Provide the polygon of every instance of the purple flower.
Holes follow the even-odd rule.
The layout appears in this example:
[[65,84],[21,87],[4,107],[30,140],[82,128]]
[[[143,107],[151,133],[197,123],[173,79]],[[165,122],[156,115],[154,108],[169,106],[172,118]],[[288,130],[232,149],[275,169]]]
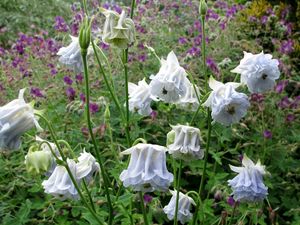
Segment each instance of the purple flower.
[[215,62],[212,58],[208,57],[206,61],[206,64],[214,74],[218,75],[219,74],[219,70],[216,63]]
[[297,117],[293,114],[288,114],[285,119],[285,121],[289,123],[293,122],[296,118]]
[[138,56],[138,60],[141,62],[145,62],[147,58],[147,55],[145,54],[140,55]]
[[227,22],[224,20],[220,22],[219,27],[222,29],[220,30],[224,30],[226,28]]
[[261,24],[265,25],[268,21],[268,17],[266,16],[262,16],[261,19]]
[[178,43],[181,44],[187,44],[188,42],[188,41],[185,37],[181,37],[178,39]]
[[99,111],[99,106],[95,103],[90,103],[89,106],[91,113],[94,114]]
[[282,109],[288,108],[290,106],[291,102],[289,98],[287,97],[289,96],[285,96],[285,98],[284,96],[278,104],[278,107]]
[[58,73],[57,69],[53,68],[50,70],[51,75],[54,76]]
[[283,81],[279,81],[277,85],[275,87],[275,91],[278,93],[282,93],[287,85],[288,84],[288,80],[281,80]]
[[82,83],[83,79],[83,77],[82,73],[80,73],[76,75],[75,78],[77,83]]
[[44,96],[39,88],[32,87],[30,91],[30,92],[32,96],[41,98],[44,97]]
[[290,39],[282,41],[279,51],[284,54],[291,54],[289,53],[293,52],[294,48],[293,44],[294,46],[294,44],[292,39]]
[[84,94],[82,93],[80,93],[80,100],[83,102],[85,102],[86,99]]
[[153,121],[157,118],[158,112],[153,110],[150,114],[152,121]]
[[290,108],[295,109],[297,109],[299,105],[300,101],[300,96],[297,96],[290,105]]
[[152,196],[148,194],[144,194],[143,199],[144,199],[144,203],[147,204],[151,202],[153,198]]
[[60,32],[67,32],[69,30],[68,26],[65,21],[63,17],[59,16],[56,16],[55,18],[55,22],[54,29]]
[[187,53],[191,55],[192,56],[199,56],[201,51],[200,52],[200,48],[194,46],[188,50]]
[[72,87],[68,87],[66,90],[66,94],[69,100],[72,101],[75,99],[76,92]]
[[69,76],[65,76],[63,79],[66,84],[68,85],[72,85],[73,81]]
[[264,95],[259,93],[253,93],[252,95],[251,93],[250,100],[251,101],[257,103],[262,103],[264,100]]
[[263,133],[264,138],[267,139],[271,139],[272,137],[272,132],[269,130],[265,130]]
[[228,197],[227,202],[232,208],[235,204],[235,201],[233,197],[231,195],[230,197]]

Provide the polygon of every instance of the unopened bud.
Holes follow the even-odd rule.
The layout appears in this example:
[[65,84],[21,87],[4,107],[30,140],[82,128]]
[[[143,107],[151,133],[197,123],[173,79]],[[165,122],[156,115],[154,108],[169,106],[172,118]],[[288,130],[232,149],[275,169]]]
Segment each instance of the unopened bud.
[[206,3],[205,0],[200,0],[199,8],[199,12],[201,16],[205,16],[207,12],[208,8]]
[[25,157],[25,163],[27,171],[30,173],[38,174],[42,172],[46,172],[50,167],[52,163],[53,159],[51,152],[45,151],[33,151],[38,148],[30,148],[30,149]]
[[79,44],[81,48],[81,52],[82,51],[87,53],[87,50],[90,44],[91,35],[91,21],[88,20],[88,18],[85,18],[82,25],[81,26],[79,36]]
[[104,111],[104,116],[106,123],[109,123],[110,119],[110,113],[109,106],[106,106],[105,113]]
[[174,143],[175,137],[175,132],[176,131],[172,130],[167,134],[167,146],[168,146]]

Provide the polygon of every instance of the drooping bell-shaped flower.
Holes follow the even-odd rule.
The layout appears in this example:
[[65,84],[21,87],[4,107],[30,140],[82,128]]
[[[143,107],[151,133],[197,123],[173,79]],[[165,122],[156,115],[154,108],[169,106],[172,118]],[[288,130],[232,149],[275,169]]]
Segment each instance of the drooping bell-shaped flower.
[[182,159],[188,161],[190,160],[201,159],[203,158],[204,154],[203,150],[200,148],[200,144],[201,138],[199,129],[194,127],[181,125],[175,125],[177,126],[172,126],[172,131],[169,132],[167,136],[168,143],[167,144],[168,150],[169,148],[169,153],[173,155],[174,158],[177,158]]
[[36,110],[34,110],[32,103],[26,103],[23,96],[25,89],[21,89],[19,93],[18,99],[16,99],[1,107],[0,108],[0,150],[9,150],[18,149],[21,144],[21,136],[27,131],[35,127],[36,127],[38,131],[42,131],[42,129],[38,123],[38,118],[34,114],[39,112]]
[[175,54],[172,50],[168,55],[167,60],[161,59],[161,67],[158,73],[154,77],[154,75],[150,76],[151,81],[149,85],[150,86],[151,94],[157,97],[161,100],[168,103],[175,103],[182,97],[186,94],[189,82],[186,76],[186,73],[184,68],[180,66]]
[[80,153],[80,155],[78,158],[78,163],[76,163],[76,175],[77,179],[85,179],[89,182],[91,179],[94,173],[100,170],[99,164],[91,153],[87,153],[84,149],[83,153]]
[[[196,87],[196,88],[196,92],[193,85],[189,82],[188,83],[186,86],[187,87],[186,91],[186,94],[182,97],[180,98],[176,104],[178,107],[187,110],[192,111],[196,111],[198,108],[200,104],[197,95],[198,93],[198,96],[200,96],[200,92],[198,87]],[[196,93],[197,90],[197,94],[196,94]]]
[[212,117],[215,121],[227,126],[240,121],[240,119],[246,115],[247,110],[250,105],[247,95],[234,91],[240,84],[240,83],[229,82],[224,84],[215,80],[214,78],[210,77],[209,82],[209,87],[213,90],[205,103],[203,103],[204,106],[211,107],[212,113],[211,112]]
[[144,78],[143,80],[138,82],[138,85],[128,82],[129,88],[129,110],[133,112],[137,112],[141,115],[147,116],[151,114],[152,110],[150,106],[152,100],[158,100],[153,96],[151,95],[149,86],[146,82]]
[[258,54],[255,54],[244,52],[244,58],[240,62],[239,66],[238,66],[230,72],[238,73],[241,74],[241,83],[246,84],[248,88],[251,93],[259,93],[268,91],[273,89],[275,85],[275,80],[280,77],[279,64],[278,59],[272,59],[272,54],[265,54],[262,52]]
[[167,191],[170,185],[173,180],[173,175],[168,172],[166,165],[166,156],[167,148],[158,145],[146,144],[138,144],[122,152],[122,154],[130,154],[131,156],[129,164],[127,169],[123,171],[120,175],[120,179],[125,187],[132,187],[136,191],[152,192],[156,190],[161,191]]
[[[179,192],[178,210],[177,217],[178,221],[180,221],[182,225],[183,224],[184,224],[192,219],[192,213],[190,212],[191,204],[196,205],[193,199],[186,195],[181,192]],[[169,220],[173,220],[175,216],[176,206],[176,200],[177,192],[175,189],[174,191],[170,190],[172,197],[168,205],[164,207],[163,211],[166,213]]]
[[40,150],[37,149],[37,146],[32,146],[25,157],[25,163],[27,171],[30,173],[38,174],[42,172],[47,172],[51,167],[54,160],[53,159],[52,153],[48,151]]
[[[82,60],[81,51],[79,43],[79,38],[70,35],[71,41],[71,43],[66,47],[61,47],[57,53],[58,56],[60,56],[59,58],[59,62],[60,62],[75,70],[77,72],[82,72],[83,70],[83,64]],[[90,53],[92,51],[89,49],[88,53]]]
[[125,49],[127,48],[129,44],[133,43],[135,40],[135,27],[134,23],[132,19],[126,17],[125,11],[124,11],[120,14],[114,11],[108,10],[101,8],[101,12],[105,15],[106,19],[103,30],[102,39],[102,41],[113,46],[118,48]]
[[[50,177],[42,182],[42,186],[44,187],[45,192],[63,200],[66,199],[79,199],[79,195],[65,167],[60,165],[57,165]],[[72,174],[76,180],[76,165],[75,161],[71,159],[67,159],[67,162]],[[79,183],[79,179],[75,181]]]
[[233,191],[233,196],[235,200],[241,202],[245,201],[252,202],[261,201],[267,196],[268,192],[267,193],[268,188],[264,185],[263,181],[263,177],[266,173],[265,166],[261,165],[260,160],[255,164],[248,158],[246,154],[244,154],[242,162],[243,167],[236,167],[230,165],[231,170],[239,174],[231,180],[228,180],[229,185]]

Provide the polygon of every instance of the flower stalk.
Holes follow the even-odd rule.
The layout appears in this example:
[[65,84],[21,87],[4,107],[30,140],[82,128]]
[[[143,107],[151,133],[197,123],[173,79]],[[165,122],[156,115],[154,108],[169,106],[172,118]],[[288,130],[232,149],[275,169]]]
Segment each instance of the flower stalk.
[[177,190],[176,197],[176,203],[175,210],[174,221],[174,225],[177,225],[178,223],[178,215],[179,201],[180,183],[182,168],[182,159],[180,159],[180,163],[179,167],[178,176],[176,182],[176,192]]

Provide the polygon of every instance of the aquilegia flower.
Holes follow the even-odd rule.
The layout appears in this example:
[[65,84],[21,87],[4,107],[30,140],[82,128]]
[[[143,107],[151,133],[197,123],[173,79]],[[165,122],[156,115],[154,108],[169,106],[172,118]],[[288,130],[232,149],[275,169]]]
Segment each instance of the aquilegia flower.
[[135,27],[134,23],[131,18],[126,18],[125,11],[124,12],[123,10],[121,14],[119,14],[115,11],[107,10],[103,8],[101,9],[102,13],[106,16],[106,19],[103,30],[102,39],[103,42],[122,49],[126,49],[127,48],[129,44],[133,43],[135,40]]
[[[177,217],[178,221],[179,221],[183,224],[191,220],[192,218],[192,213],[190,212],[191,204],[196,205],[193,199],[186,195],[181,192],[179,192],[178,210]],[[175,189],[174,191],[170,190],[172,197],[168,205],[163,208],[163,211],[166,213],[169,220],[173,220],[175,216],[176,204],[176,200],[177,192]]]
[[258,54],[255,54],[244,52],[244,58],[240,62],[239,66],[238,66],[230,72],[238,73],[241,74],[241,83],[246,84],[248,88],[251,93],[259,93],[268,91],[273,89],[275,85],[275,80],[279,78],[280,74],[279,67],[279,63],[277,59],[272,59],[272,54],[265,54],[262,52]]
[[25,157],[25,162],[26,168],[29,173],[33,173],[38,174],[41,172],[47,172],[51,167],[54,160],[53,159],[52,153],[50,151],[38,150],[38,146],[32,146]]
[[91,153],[87,153],[84,149],[83,153],[80,153],[80,155],[78,158],[78,163],[76,163],[76,175],[77,179],[81,179],[85,178],[88,182],[90,181],[94,173],[100,170],[99,164]]
[[268,188],[264,185],[263,181],[263,177],[266,173],[265,166],[261,165],[260,160],[255,164],[248,158],[245,153],[242,161],[243,167],[235,167],[230,165],[231,170],[238,173],[236,177],[231,180],[228,180],[229,186],[233,189],[234,200],[243,202],[244,201],[261,201],[268,195],[267,190]]
[[151,94],[157,97],[163,101],[169,103],[175,103],[182,97],[186,94],[188,86],[190,83],[186,76],[186,73],[183,67],[180,66],[175,54],[172,50],[168,55],[167,60],[161,59],[161,67],[158,73],[154,77],[154,75],[150,76],[151,81],[149,85],[150,85]]
[[[199,106],[199,101],[197,95],[200,96],[200,92],[198,87],[196,87],[196,92],[194,86],[191,84],[187,84],[186,94],[181,98],[180,98],[176,104],[178,107],[184,109],[192,111],[196,111]],[[197,90],[197,94],[196,93]]]
[[182,159],[188,161],[188,160],[199,159],[203,158],[204,154],[203,150],[200,147],[200,138],[201,140],[200,129],[189,126],[179,125],[175,125],[177,126],[172,126],[172,131],[169,132],[167,136],[167,146],[169,150],[169,153],[173,155],[175,159],[176,158]]
[[[67,171],[65,167],[60,165],[57,165],[50,177],[42,182],[42,186],[44,187],[45,191],[45,192],[63,200],[66,199],[79,199],[79,195]],[[73,174],[74,178],[76,179],[76,165],[75,161],[71,159],[67,159],[67,162],[72,174]],[[77,181],[75,182],[79,182],[79,180],[75,180]]]
[[122,154],[131,154],[131,156],[128,168],[120,174],[120,179],[125,187],[132,187],[135,191],[139,191],[150,192],[157,190],[162,191],[167,191],[169,186],[173,180],[173,175],[168,172],[166,165],[166,154],[167,148],[158,145],[146,144],[138,144],[122,152]]
[[209,82],[209,87],[213,90],[205,103],[203,103],[204,106],[211,107],[212,112],[211,114],[214,121],[218,122],[224,125],[228,125],[239,122],[241,118],[245,116],[247,112],[247,110],[250,105],[247,95],[235,91],[235,88],[239,86],[239,83],[229,82],[225,84],[217,81],[212,77],[210,77]]
[[133,112],[137,112],[141,115],[143,115],[147,116],[151,114],[152,110],[150,106],[152,100],[158,100],[153,96],[151,95],[149,86],[146,82],[144,78],[143,80],[138,82],[138,85],[128,82],[129,88],[129,110]]
[[70,35],[71,39],[71,43],[66,47],[61,47],[57,53],[58,56],[60,56],[59,61],[64,64],[72,68],[77,72],[81,72],[83,69],[83,65],[80,47],[79,42],[79,38]]
[[18,149],[21,144],[21,135],[34,127],[36,127],[38,131],[42,131],[42,129],[38,123],[38,118],[33,114],[39,112],[33,108],[33,104],[26,103],[23,96],[26,89],[21,89],[19,92],[19,97],[16,99],[1,107],[0,108],[0,150],[9,150]]

